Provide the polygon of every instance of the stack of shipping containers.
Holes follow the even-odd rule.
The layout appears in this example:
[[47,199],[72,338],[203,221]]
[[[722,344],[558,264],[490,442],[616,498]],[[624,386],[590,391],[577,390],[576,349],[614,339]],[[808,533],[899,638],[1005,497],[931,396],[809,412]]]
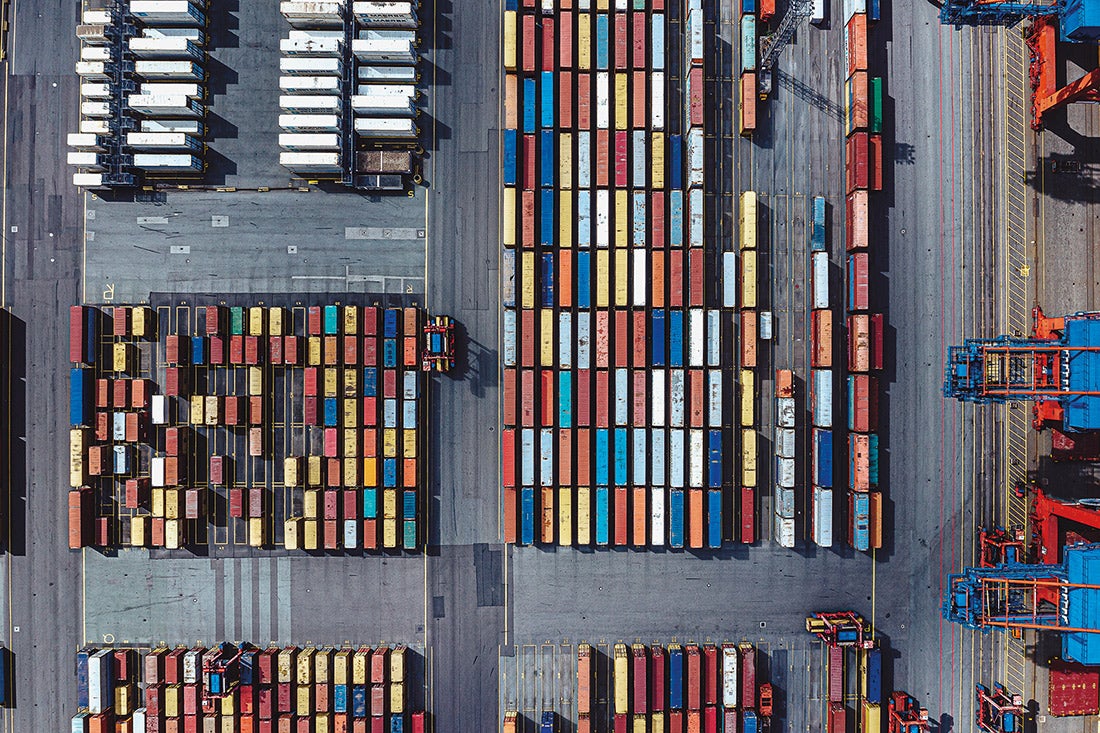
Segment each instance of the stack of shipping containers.
[[847,535],[850,546],[863,552],[882,545],[882,501],[879,489],[879,452],[877,408],[879,389],[876,373],[883,369],[884,314],[872,312],[870,285],[871,274],[870,219],[870,192],[882,190],[882,79],[870,77],[868,69],[868,24],[877,18],[878,1],[871,0],[868,14],[868,0],[845,0],[845,55],[847,79],[845,85],[846,249],[848,253],[846,269],[848,464],[848,504]]
[[314,2],[284,0],[280,5],[280,11],[292,27],[287,38],[281,39],[279,121],[280,164],[294,172],[331,175],[342,173],[345,128],[345,65],[347,9],[345,0]]
[[757,649],[750,643],[716,645],[672,644],[665,646],[617,643],[613,645],[607,678],[609,682],[607,712],[609,720],[601,721],[594,717],[597,710],[593,694],[602,675],[596,671],[597,659],[590,644],[578,644],[577,685],[578,733],[608,730],[642,733],[649,731],[738,731],[738,718],[742,721],[742,731],[756,733],[758,724],[757,700],[759,687],[756,672]]
[[[71,411],[69,525],[71,546],[177,547],[206,539],[206,518],[219,513],[218,501],[247,534],[247,543],[258,548],[276,543],[272,528],[279,526],[286,549],[337,550],[417,547],[421,536],[418,516],[422,450],[419,431],[421,387],[421,318],[419,309],[327,305],[287,310],[278,306],[176,308],[174,321],[180,333],[159,334],[158,315],[148,308],[115,306],[108,322],[97,309],[74,305],[70,313]],[[110,486],[111,512],[99,512],[97,486]]]
[[820,547],[831,547],[833,540],[833,459],[834,443],[832,438],[834,386],[832,366],[834,345],[832,336],[835,316],[832,310],[829,286],[830,262],[826,237],[826,201],[819,196],[812,199],[811,260],[811,292],[810,357],[811,365],[810,394],[812,422],[810,438],[812,496],[811,501],[811,539]]
[[92,187],[134,184],[136,176],[175,177],[200,175],[204,168],[205,104],[206,18],[202,4],[185,0],[135,0],[129,3],[84,10],[77,34],[81,41],[81,54],[75,68],[81,79],[79,132],[69,135],[69,163],[80,168],[73,178],[74,185]]
[[[723,407],[722,310],[710,308],[704,286],[703,206],[703,13],[698,0],[685,3],[682,78],[666,79],[666,35],[672,27],[662,0],[544,3],[540,11],[532,0],[505,2],[505,84],[503,270],[504,339],[503,470],[506,539],[513,542],[627,546],[720,547],[736,514],[724,508],[724,455],[732,446]],[[666,104],[666,96],[683,92],[684,106]]]
[[[416,121],[419,110],[416,102],[417,64],[417,2],[354,2],[353,9],[355,35],[352,44],[355,72],[353,79],[354,93],[350,98],[354,117],[354,135],[359,147],[370,149],[405,147],[416,142],[419,132]],[[369,172],[357,164],[357,172]]]
[[782,547],[793,548],[795,543],[795,508],[796,502],[795,489],[798,473],[795,457],[798,422],[795,404],[794,375],[791,370],[781,369],[776,372],[775,386],[776,416],[774,448],[775,452],[775,484],[773,497],[774,509],[774,541]]
[[757,33],[756,0],[740,0],[740,45],[739,74],[737,85],[739,118],[738,124],[740,135],[749,136],[756,130],[757,107]]
[[[757,373],[758,327],[759,319],[757,296],[758,275],[757,260],[757,227],[758,221],[757,194],[751,190],[740,194],[739,209],[739,237],[738,252],[723,254],[724,304],[739,302],[739,347],[738,354],[740,370],[739,384],[740,444],[740,540],[744,543],[753,543],[757,535],[755,523],[756,489],[758,482],[757,459],[757,439],[758,417],[756,406]],[[733,284],[738,282],[741,286],[735,293]]]
[[83,649],[77,653],[78,713],[72,717],[72,733],[111,733],[118,730],[136,733],[198,733],[202,731],[257,733],[264,731],[310,731],[314,733],[363,733],[381,731],[388,733],[425,733],[425,713],[419,709],[423,682],[406,647],[304,648],[291,647],[258,649],[248,644],[225,644],[209,649],[202,647],[157,648],[143,654],[133,648]]

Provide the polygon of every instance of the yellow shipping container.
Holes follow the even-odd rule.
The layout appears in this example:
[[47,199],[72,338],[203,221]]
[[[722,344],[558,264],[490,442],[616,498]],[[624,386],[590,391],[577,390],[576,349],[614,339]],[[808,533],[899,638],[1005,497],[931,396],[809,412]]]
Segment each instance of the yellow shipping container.
[[349,671],[352,651],[348,649],[341,649],[334,654],[333,659],[333,683],[339,685],[349,684]]
[[598,10],[609,10],[609,0],[597,0],[597,4],[596,6]]
[[587,13],[581,12],[576,15],[578,44],[577,57],[577,68],[582,71],[591,70],[591,15]]
[[303,516],[308,519],[316,519],[319,515],[320,490],[314,489],[303,491]]
[[204,410],[205,412],[204,419],[205,425],[217,425],[219,420],[219,397],[215,396],[205,396]]
[[359,335],[358,321],[359,311],[357,306],[353,305],[345,305],[343,311],[343,331],[344,335]]
[[574,194],[571,190],[561,192],[559,196],[559,239],[558,246],[564,248],[569,248],[573,246],[573,241],[572,236],[574,220],[573,211],[573,198]]
[[651,168],[652,188],[659,189],[663,189],[665,185],[665,136],[663,132],[657,131],[653,131],[651,141]]
[[127,343],[114,343],[112,349],[113,361],[113,371],[118,372],[129,372],[129,348]]
[[546,367],[553,367],[555,363],[554,352],[555,343],[554,334],[554,312],[552,308],[542,308],[540,311],[540,365]]
[[180,518],[180,498],[181,490],[177,489],[167,489],[165,492],[165,514],[167,519],[171,520]]
[[404,713],[404,688],[405,686],[403,682],[396,682],[390,684],[390,711],[393,713]]
[[517,65],[517,11],[513,10],[506,10],[504,13],[503,36],[503,60],[505,69],[510,70],[515,70]]
[[165,522],[165,549],[179,549],[182,544],[181,524],[179,520],[173,519],[167,519]]
[[148,521],[148,517],[140,515],[130,516],[131,537],[130,542],[131,547],[143,547],[146,543],[146,526]]
[[220,712],[223,717],[228,716],[228,718],[232,723],[232,718],[235,714],[235,695],[227,695],[221,698],[220,703]]
[[330,675],[332,652],[328,649],[321,649],[316,652],[314,659],[314,682],[318,684],[328,684],[330,680]]
[[339,373],[337,368],[332,366],[323,368],[323,388],[325,397],[337,397],[339,386]]
[[132,712],[131,705],[134,698],[134,690],[131,684],[117,686],[115,689],[115,713],[120,716],[129,716]]
[[318,549],[318,520],[306,518],[302,524],[302,545],[304,549],[308,551]]
[[164,688],[163,704],[164,712],[167,717],[178,717],[181,712],[180,705],[181,689],[181,685],[176,684],[174,685],[169,685]]
[[271,336],[279,336],[283,335],[283,309],[277,306],[273,306],[268,309],[268,334]]
[[152,488],[150,493],[151,497],[151,514],[155,517],[164,517],[165,513],[165,488]]
[[311,366],[320,366],[322,358],[322,339],[318,336],[311,336],[307,338],[307,363]]
[[405,428],[403,431],[403,457],[408,458],[417,458],[417,432],[415,428]]
[[264,519],[259,517],[254,517],[249,519],[249,535],[248,539],[250,547],[262,547],[265,543],[265,530]]
[[238,722],[234,716],[229,717],[223,717],[221,720],[221,733],[238,733]]
[[296,712],[298,716],[309,716],[312,712],[311,700],[312,686],[308,684],[299,683],[297,687],[296,702]]
[[614,714],[624,714],[628,712],[630,687],[629,680],[629,659],[626,645],[622,642],[614,644]]
[[757,483],[756,467],[757,459],[757,435],[755,429],[742,429],[741,442],[741,464],[742,470],[741,485],[745,487],[756,487]]
[[343,375],[343,380],[344,390],[343,394],[345,398],[355,397],[359,395],[358,382],[359,370],[352,368],[344,370]]
[[628,267],[629,254],[627,249],[623,248],[616,248],[615,253],[615,305],[619,307],[624,307],[628,305],[629,291],[629,272]]
[[357,457],[359,453],[359,431],[354,428],[345,428],[343,432],[343,455],[349,457]]
[[86,448],[90,441],[90,431],[86,428],[71,428],[70,433],[70,486],[77,489],[87,482]]
[[383,428],[383,458],[393,458],[397,457],[397,433],[396,428]]
[[615,233],[614,247],[619,248],[625,248],[629,245],[632,222],[629,210],[629,199],[627,190],[616,190],[614,199]]
[[650,722],[651,726],[651,733],[665,733],[665,716],[663,712],[655,712],[651,714]]
[[283,482],[284,486],[293,487],[298,486],[298,478],[300,461],[300,457],[286,457],[284,460],[284,478]]
[[585,546],[590,545],[591,541],[590,518],[590,487],[578,487],[577,492],[577,517],[576,540],[578,545]]
[[301,522],[301,518],[293,517],[285,520],[284,525],[284,549],[293,551],[299,549],[299,529]]
[[521,308],[526,309],[533,309],[535,304],[535,257],[534,252],[528,251],[523,251],[521,257]]
[[880,733],[883,715],[880,705],[871,703],[864,700],[860,702],[861,722],[861,733]]
[[202,425],[204,421],[204,398],[200,395],[192,395],[190,398],[190,423],[194,425]]
[[383,547],[388,548],[393,548],[397,546],[397,524],[396,519],[383,519]]
[[133,337],[142,338],[153,335],[153,324],[152,313],[149,308],[142,306],[137,306],[132,309],[131,316],[131,326]]
[[309,456],[307,460],[307,483],[311,486],[317,486],[321,484],[322,460],[321,456]]
[[330,726],[330,713],[317,713],[314,718],[314,733],[329,733],[331,729]]
[[[629,124],[628,115],[629,104],[628,85],[628,74],[624,73],[618,73],[614,75],[615,101],[615,130],[626,130]],[[639,91],[640,94],[644,94],[644,91]]]
[[505,187],[503,194],[503,206],[502,237],[503,245],[510,248],[515,247],[516,241],[516,191],[514,187]]
[[396,489],[388,488],[383,490],[383,518],[389,519],[396,518],[397,514],[397,493]]
[[755,191],[744,191],[740,197],[739,225],[740,233],[740,249],[755,249],[757,242],[757,197]]
[[347,487],[353,487],[359,485],[358,476],[358,459],[353,457],[343,459],[343,484]]
[[562,131],[559,135],[559,148],[558,152],[559,164],[559,180],[558,184],[559,188],[564,190],[571,189],[573,185],[573,138],[571,133]]
[[567,487],[560,487],[558,491],[558,535],[559,545],[564,546],[569,546],[573,544],[572,533],[572,489]]
[[277,682],[282,683],[292,683],[294,680],[294,664],[297,652],[295,648],[289,648],[280,650],[277,657]]
[[742,369],[740,373],[741,405],[740,411],[741,415],[741,427],[753,427],[755,419],[755,411],[754,407],[755,401],[755,376],[753,371],[748,369]]
[[741,307],[748,309],[757,308],[757,263],[756,250],[742,250],[740,254],[741,268]]
[[389,656],[390,676],[391,682],[395,683],[404,681],[406,668],[405,664],[407,652],[407,647],[403,645],[394,647]]
[[610,257],[607,249],[598,249],[596,252],[596,286],[595,297],[596,307],[601,308],[607,308],[610,304]]
[[249,326],[248,324],[248,334],[252,336],[260,336],[264,335],[264,308],[261,306],[253,306],[248,309]]
[[343,423],[344,427],[353,429],[357,426],[358,408],[359,401],[355,398],[344,398],[343,405]]
[[369,664],[370,650],[366,648],[356,649],[352,657],[352,667],[351,669],[353,685],[365,685],[368,681],[367,673]]
[[635,713],[633,720],[633,733],[646,733],[648,732],[646,715],[643,713]]
[[248,374],[249,380],[249,396],[260,396],[264,395],[263,376],[262,368],[258,366],[250,366]]
[[378,487],[378,480],[377,457],[365,457],[363,460],[363,472],[362,483],[364,487]]

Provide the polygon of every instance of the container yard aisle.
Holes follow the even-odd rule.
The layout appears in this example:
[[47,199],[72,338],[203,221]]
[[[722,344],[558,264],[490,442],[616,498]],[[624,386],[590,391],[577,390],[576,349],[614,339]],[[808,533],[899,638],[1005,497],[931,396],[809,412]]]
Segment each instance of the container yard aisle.
[[14,423],[15,459],[5,541],[4,597],[0,639],[14,654],[16,708],[0,715],[6,731],[46,731],[67,728],[69,712],[55,701],[76,699],[72,657],[81,636],[81,555],[67,551],[65,478],[66,392],[67,371],[56,356],[65,352],[63,322],[69,305],[79,298],[78,280],[81,264],[82,197],[69,185],[63,148],[66,131],[75,129],[77,78],[72,74],[77,52],[72,40],[73,4],[59,0],[47,0],[10,7],[9,58],[4,64],[5,176],[3,205],[5,302],[16,320]]
[[429,186],[427,300],[429,311],[449,314],[458,322],[460,349],[453,374],[431,382],[429,405],[435,416],[427,441],[433,448],[428,469],[428,544],[426,598],[430,612],[428,639],[432,651],[428,673],[431,713],[441,730],[484,731],[496,729],[497,657],[504,622],[504,557],[498,524],[499,506],[498,282],[499,242],[497,220],[499,189],[500,5],[496,3],[461,3],[439,0],[422,25],[426,80],[434,85],[427,119],[422,115],[421,127],[434,137],[425,166],[425,180]]

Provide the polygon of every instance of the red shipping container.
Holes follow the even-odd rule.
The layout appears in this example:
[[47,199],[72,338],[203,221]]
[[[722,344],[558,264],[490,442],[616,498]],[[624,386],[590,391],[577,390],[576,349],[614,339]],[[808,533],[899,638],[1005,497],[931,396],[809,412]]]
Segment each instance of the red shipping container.
[[258,653],[258,676],[257,680],[260,685],[269,685],[275,681],[276,661],[278,650],[273,648],[268,648]]
[[115,306],[112,310],[113,335],[119,337],[128,335],[129,331],[130,315],[130,308],[123,306]]
[[536,161],[537,159],[534,134],[524,134],[523,139],[522,159],[523,169],[522,187],[527,190],[532,190],[537,186],[536,179]]
[[240,335],[230,335],[229,363],[235,365],[239,365],[244,363],[244,337]]
[[285,683],[281,682],[277,684],[277,711],[280,713],[287,713],[293,711],[292,692],[292,685],[288,682]]
[[373,427],[377,425],[378,411],[377,397],[364,397],[362,401],[363,419],[363,425],[366,427]]
[[628,133],[625,131],[615,131],[615,167],[614,174],[615,186],[618,188],[627,188],[629,179],[628,151],[627,149]]
[[180,481],[179,470],[179,458],[174,456],[168,456],[165,461],[165,480],[167,486],[174,486],[179,485]]
[[417,485],[417,460],[412,458],[405,458],[402,462],[402,486],[407,489],[414,489]]
[[692,249],[689,253],[689,270],[690,274],[689,281],[689,305],[692,307],[702,307],[704,303],[704,252],[699,249]]
[[597,187],[607,187],[609,184],[609,166],[610,143],[609,131],[605,129],[597,129],[596,134],[596,183]]
[[105,408],[110,406],[110,399],[112,392],[109,379],[96,379],[96,398],[95,403],[97,408]]
[[[650,198],[649,209],[649,221],[648,244],[651,249],[659,249],[666,246],[665,235],[665,195],[663,191],[653,191]],[[661,264],[661,272],[663,278],[664,264],[662,259]],[[661,286],[661,298],[663,303],[664,292]]]
[[304,383],[303,388],[305,397],[316,397],[318,393],[319,369],[316,367],[306,367],[304,370]]
[[170,427],[165,430],[165,451],[168,456],[179,456],[180,432],[181,428],[175,427]]
[[[646,15],[644,11],[640,12],[636,11],[632,13],[633,27],[633,44],[632,67],[639,70],[644,70],[647,68],[646,45],[647,26],[646,21]],[[636,87],[634,94],[638,94]]]
[[555,25],[553,16],[545,16],[542,21],[542,60],[541,71],[551,71],[555,70]]
[[708,705],[712,706],[719,703],[718,683],[720,671],[719,667],[718,650],[715,645],[705,645],[703,649],[703,683],[704,702]]
[[756,541],[755,526],[755,489],[751,487],[742,487],[740,501],[740,542],[744,544],[752,544]]
[[587,73],[578,73],[577,78],[577,126],[579,130],[589,130],[591,125],[590,118],[591,92],[591,76]]
[[312,336],[320,336],[322,331],[322,308],[319,306],[310,306],[307,310],[307,335]]
[[682,308],[684,304],[683,301],[683,281],[684,277],[683,268],[683,251],[679,249],[670,250],[669,257],[668,277],[669,287],[669,307],[674,308]]
[[647,101],[646,89],[648,73],[640,70],[634,70],[633,75],[632,88],[632,97],[631,127],[635,129],[643,130],[648,126],[649,112]]
[[200,490],[196,489],[187,489],[185,492],[185,519],[199,519],[201,511],[201,499]]
[[636,426],[643,426],[647,424],[646,408],[647,388],[646,370],[642,369],[635,369],[633,372],[633,387],[632,394],[633,400],[632,423]]
[[234,518],[242,518],[245,516],[244,505],[244,489],[232,488],[228,491],[229,505],[229,515]]
[[[504,543],[513,544],[517,541],[517,506],[516,489],[513,487],[505,487],[503,494],[503,523]],[[514,455],[510,458],[514,463]]]
[[576,459],[576,481],[579,486],[587,485],[591,483],[591,472],[590,457],[591,453],[590,440],[590,431],[586,428],[577,429]]
[[249,488],[248,509],[248,514],[250,518],[259,518],[263,516],[264,502],[264,488]]
[[176,335],[168,335],[166,338],[165,361],[169,364],[177,364],[180,360],[180,337]]
[[163,547],[165,544],[165,520],[162,518],[153,518],[151,522],[151,544],[155,547]]
[[515,367],[504,368],[502,417],[504,426],[514,426],[516,423],[516,398],[517,376]]
[[180,370],[175,367],[167,367],[166,372],[165,394],[168,396],[178,396],[180,393]]
[[129,380],[125,379],[118,379],[113,381],[111,392],[111,406],[117,408],[125,408],[129,405],[128,394],[128,384]]
[[249,424],[253,426],[261,425],[263,421],[263,396],[253,396],[249,398]]
[[702,126],[704,123],[703,115],[704,107],[704,90],[703,69],[700,67],[692,67],[689,72],[688,88],[690,95],[689,103],[690,123],[693,126]]
[[345,520],[350,519],[354,519],[358,517],[358,501],[359,491],[355,489],[351,489],[343,491],[342,496],[342,505],[343,517]]
[[742,136],[750,135],[756,128],[756,104],[757,100],[756,77],[755,72],[743,72],[740,79],[740,110],[739,131]]
[[387,368],[383,372],[383,398],[392,399],[397,397],[397,374],[396,370]]
[[884,369],[884,315],[880,313],[871,315],[871,347],[872,369],[876,370],[880,370]]
[[596,333],[595,362],[596,366],[605,368],[609,366],[610,326],[609,314],[603,310],[599,310],[596,314]]
[[338,497],[340,492],[329,489],[323,492],[323,519],[338,519],[338,506],[339,502]]
[[869,175],[869,141],[867,132],[857,132],[847,139],[846,144],[845,162],[846,178],[846,193],[850,194],[857,189],[868,189],[870,184]]
[[131,379],[130,382],[130,407],[138,409],[146,408],[148,403],[148,384],[146,379]]
[[180,684],[182,680],[183,657],[187,650],[183,649],[172,649],[165,658],[164,680],[165,684],[169,685]]
[[540,369],[540,378],[541,386],[540,390],[541,406],[540,414],[542,427],[553,427],[558,406],[555,397],[555,384],[556,378],[553,369]]
[[[161,705],[161,693],[162,687],[158,684],[148,684],[145,689],[144,698],[147,715],[151,717],[155,717],[159,716]],[[155,679],[160,682],[160,675]]]
[[363,340],[363,366],[377,366],[377,336],[366,336]]
[[338,520],[323,520],[323,548],[327,550],[333,550],[338,549],[338,536],[343,536],[338,531]]
[[346,365],[356,365],[358,362],[358,357],[359,349],[357,336],[353,335],[345,335],[343,343],[344,347],[343,362]]
[[618,70],[623,70],[627,68],[628,62],[628,39],[627,34],[628,30],[627,15],[621,12],[615,14],[614,32],[615,36],[615,68]]
[[704,425],[705,386],[704,381],[704,373],[702,369],[692,369],[688,371],[689,382],[688,386],[689,392],[689,426],[698,428]]
[[107,442],[111,440],[110,430],[108,425],[109,417],[109,413],[103,412],[97,412],[96,416],[95,439],[100,442]]
[[847,76],[851,77],[858,71],[868,71],[867,40],[868,32],[866,14],[856,13],[851,16],[845,27],[846,59],[848,66]]
[[377,548],[377,519],[370,518],[363,521],[363,545],[365,549],[373,549]]
[[304,424],[310,426],[315,426],[319,425],[318,414],[318,397],[304,397],[303,418]]
[[142,437],[143,431],[139,419],[138,413],[127,413],[125,420],[125,438],[126,442],[138,442]]
[[869,196],[867,191],[855,191],[846,197],[846,248],[849,251],[868,248],[868,200]]
[[249,365],[255,365],[259,363],[259,338],[255,336],[246,336],[244,339],[245,355],[245,362]]
[[656,646],[651,649],[650,662],[651,692],[650,708],[654,712],[664,711],[667,694],[665,687],[666,672],[664,648]]
[[871,154],[870,153],[872,171],[871,180],[871,188],[875,191],[881,191],[883,188],[883,147],[881,134],[872,134],[869,139]]
[[225,342],[223,338],[219,336],[212,336],[209,340],[209,353],[208,360],[211,365],[220,365],[224,364],[226,359],[225,348]]
[[284,344],[282,336],[273,336],[269,338],[268,352],[270,364],[279,365],[283,364],[283,346]]
[[558,434],[558,486],[570,487],[573,485],[572,478],[573,455],[572,454],[572,430],[568,428],[561,428]]
[[608,372],[605,370],[596,370],[595,396],[596,410],[596,419],[595,424],[597,428],[609,428],[608,411],[609,392],[608,387]]
[[270,720],[273,714],[273,704],[274,690],[270,687],[261,687],[257,692],[257,710],[261,720]]
[[[646,325],[647,313],[643,310],[635,310],[633,313],[633,328],[632,332],[633,354],[633,366],[637,368],[644,368],[648,367],[646,352],[647,341],[646,334]],[[636,424],[644,425],[644,421]]]
[[240,397],[230,396],[226,396],[223,401],[224,419],[226,425],[233,426],[237,425],[239,421],[239,417]]
[[627,512],[628,494],[627,488],[622,486],[616,486],[614,490],[614,529],[613,544],[617,546],[624,546],[628,544],[628,516]]
[[869,298],[869,258],[867,252],[858,252],[848,256],[848,299],[847,308],[849,312],[870,310]]
[[379,308],[376,306],[364,306],[361,310],[361,315],[360,315],[363,334],[367,336],[377,336],[378,330]]
[[340,458],[328,458],[326,461],[326,484],[330,487],[337,488],[341,486],[342,480],[342,466]]
[[69,351],[71,363],[80,363],[84,362],[84,345],[86,326],[86,312],[84,306],[70,306]]
[[591,419],[591,374],[590,370],[584,369],[575,371],[575,377],[577,394],[575,408],[577,425],[582,427],[590,425]]
[[296,336],[283,336],[283,355],[284,363],[288,365],[297,365],[299,362],[299,353],[300,339]]
[[631,342],[629,338],[629,314],[626,310],[617,309],[615,312],[615,367],[625,367],[629,365],[629,358]]
[[613,733],[629,733],[628,728],[629,722],[626,714],[615,713],[613,720]]
[[531,72],[535,71],[535,16],[531,14],[524,14],[522,20],[521,55],[522,70],[526,72]]
[[200,711],[199,700],[199,690],[197,684],[184,684],[182,688],[183,708],[185,716],[194,716]]
[[131,664],[133,651],[129,649],[118,649],[113,652],[115,679],[120,682],[126,683],[131,681],[131,676],[135,672]]
[[324,429],[324,451],[323,455],[327,458],[334,458],[338,456],[338,429],[330,427]]
[[848,401],[849,429],[857,432],[868,433],[877,431],[877,399],[878,393],[877,380],[872,376],[864,374],[850,374],[848,378]]
[[[315,683],[314,690],[315,711],[321,713],[328,712],[330,707],[329,692],[329,685],[326,683]],[[335,549],[335,543],[334,547],[328,549]]]
[[406,336],[403,340],[404,349],[403,352],[403,366],[415,368],[420,365],[420,356],[416,336]]
[[[560,10],[559,15],[560,21],[558,30],[559,34],[559,43],[558,66],[561,69],[569,69],[572,67],[573,25],[573,16],[571,11],[567,10]],[[569,96],[569,94],[562,94],[563,98]]]
[[771,20],[775,13],[775,0],[761,0],[759,11],[760,11],[760,20],[765,23]]
[[204,311],[205,331],[206,335],[211,336],[218,334],[219,330],[219,306],[207,306]]
[[211,456],[209,462],[209,479],[211,484],[222,484],[224,480],[223,464],[224,458],[221,456]]
[[536,340],[535,327],[535,312],[530,309],[525,309],[521,311],[520,336],[520,365],[526,367],[534,366],[535,360],[535,344]]

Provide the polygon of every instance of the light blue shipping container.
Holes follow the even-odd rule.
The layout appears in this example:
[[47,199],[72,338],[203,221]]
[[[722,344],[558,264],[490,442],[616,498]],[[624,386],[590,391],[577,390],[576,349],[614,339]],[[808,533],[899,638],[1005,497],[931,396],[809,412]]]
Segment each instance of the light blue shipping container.
[[571,312],[566,311],[559,313],[558,338],[558,365],[563,371],[572,368],[572,345],[573,341],[572,326],[572,316]]
[[533,486],[535,482],[534,472],[535,472],[535,436],[533,428],[525,428],[521,430],[521,484],[525,486]]
[[811,251],[826,251],[826,231],[825,227],[826,203],[824,197],[820,196],[813,197]]
[[683,197],[683,192],[679,190],[672,190],[669,196],[669,213],[668,234],[670,246],[675,247],[683,247],[683,210],[684,206]]
[[607,428],[597,428],[596,433],[596,483],[600,486],[609,486],[609,432]]
[[591,132],[587,130],[581,130],[576,133],[577,141],[577,154],[574,167],[575,166],[578,183],[578,188],[583,189],[591,186],[590,154],[591,146]]
[[632,176],[633,186],[638,189],[645,188],[647,181],[647,133],[643,130],[634,130],[632,133],[632,147],[633,157]]
[[654,13],[651,17],[651,66],[652,70],[661,70],[665,69],[665,17],[663,13]]
[[633,470],[632,483],[637,486],[643,486],[647,485],[646,467],[648,462],[647,457],[647,447],[646,430],[643,428],[634,428],[632,432],[633,451],[632,460]]
[[688,39],[686,54],[688,62],[693,65],[702,64],[704,49],[703,35],[704,31],[704,20],[701,7],[693,1],[688,10],[686,35]]
[[417,428],[417,413],[418,401],[404,401],[402,404],[402,428]]
[[669,369],[669,392],[668,396],[669,418],[669,426],[674,427],[684,427],[686,418],[685,399],[685,385],[683,369]]
[[629,421],[629,407],[631,403],[631,390],[628,381],[628,370],[625,368],[616,368],[614,371],[614,425],[626,425]]
[[645,192],[634,192],[632,199],[632,238],[633,246],[638,247],[642,247],[646,246],[647,227],[646,222],[647,217],[646,196]]
[[[397,428],[397,408],[396,399],[384,399],[383,403],[384,427],[389,428]],[[335,425],[336,407],[337,402],[335,398],[326,398],[325,402],[326,418],[326,422],[328,421],[329,403],[331,399],[334,420],[332,425]]]
[[737,291],[738,273],[737,252],[722,252],[722,306],[725,308],[733,308],[737,307]]
[[692,188],[689,193],[689,209],[690,213],[689,242],[689,247],[698,248],[703,246],[703,221],[704,199],[702,188]]
[[558,390],[558,399],[559,403],[558,416],[558,427],[563,428],[572,428],[572,371],[562,369],[558,374],[559,379]]
[[[576,212],[577,222],[577,243],[579,248],[589,248],[591,245],[591,192],[586,190],[581,190],[577,192],[577,208]],[[585,305],[582,306],[579,302],[578,307],[589,307]],[[578,252],[578,256],[583,253]]]
[[707,423],[709,427],[716,428],[723,427],[723,377],[720,369],[710,369],[707,376],[708,384],[707,417]]
[[596,487],[595,494],[596,541],[596,545],[607,546],[609,538],[608,534],[609,520],[608,515],[609,491],[606,486]]
[[[684,545],[684,492],[680,489],[673,489],[670,494],[669,509],[669,546],[675,549],[682,549]],[[682,696],[682,687],[679,692]],[[669,694],[672,700],[673,695]]]
[[650,428],[650,437],[652,444],[652,448],[650,453],[651,485],[657,487],[665,486],[666,474],[665,466],[666,434],[664,430],[659,428]]
[[671,429],[669,433],[669,456],[668,460],[669,478],[669,485],[674,488],[681,489],[685,486],[685,435],[683,429]]
[[554,100],[554,71],[541,71],[540,90],[540,115],[541,127],[545,129],[554,127],[554,118],[556,110]]
[[852,502],[851,516],[849,520],[852,524],[852,543],[855,550],[862,551],[870,550],[869,521],[870,517],[869,494],[860,492],[851,492]]
[[130,446],[124,445],[116,445],[113,447],[114,469],[114,474],[119,475],[129,474],[130,470]]
[[581,312],[577,314],[577,369],[586,370],[590,368],[590,314],[586,312]]
[[554,482],[554,437],[552,428],[543,428],[540,432],[540,477],[542,486],[553,486]]
[[419,371],[405,371],[403,374],[403,399],[408,400],[416,400],[419,396]]
[[325,335],[336,335],[339,330],[339,321],[338,316],[339,308],[334,305],[326,305],[324,308],[324,331]]
[[751,15],[743,15],[741,19],[741,73],[750,72],[756,70],[756,16]]
[[628,464],[629,446],[628,441],[627,428],[615,428],[614,441],[614,482],[616,486],[625,486],[628,482]]
[[716,310],[709,310],[706,315],[707,361],[707,367],[719,367],[721,363],[721,312]]
[[609,21],[606,13],[601,13],[596,16],[596,66],[598,70],[607,70],[609,61]]
[[504,365],[510,367],[516,366],[517,360],[517,318],[515,310],[511,308],[505,308],[503,317],[504,325],[503,354]]
[[536,89],[536,80],[532,77],[524,77],[523,95],[524,105],[523,114],[522,129],[524,133],[529,134],[536,132],[536,106],[537,102]]

